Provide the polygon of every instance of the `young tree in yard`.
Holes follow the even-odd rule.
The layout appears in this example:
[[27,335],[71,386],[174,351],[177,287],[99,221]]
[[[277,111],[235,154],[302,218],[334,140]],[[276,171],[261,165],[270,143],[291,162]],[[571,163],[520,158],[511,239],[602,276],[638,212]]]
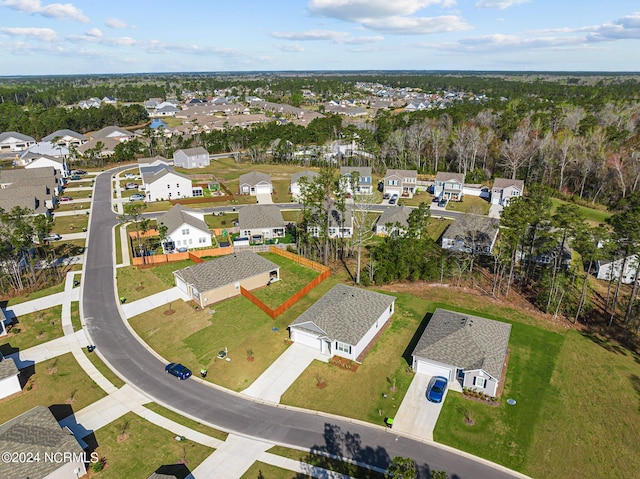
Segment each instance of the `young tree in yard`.
[[387,470],[387,474],[388,474],[395,479],[417,479],[417,468],[415,463],[412,458],[407,458],[399,456],[393,457],[393,459]]
[[360,285],[362,248],[366,246],[375,235],[373,230],[375,222],[375,217],[370,214],[376,198],[373,193],[357,193],[354,198],[355,203],[352,212],[354,232],[354,240],[356,247],[357,261],[355,282]]
[[135,202],[125,204],[123,208],[124,212],[124,217],[126,220],[130,220],[134,221],[136,228],[137,243],[139,252],[143,258],[143,263],[145,260],[142,254],[143,248],[141,240],[141,234],[140,223],[143,213],[147,207],[146,203]]

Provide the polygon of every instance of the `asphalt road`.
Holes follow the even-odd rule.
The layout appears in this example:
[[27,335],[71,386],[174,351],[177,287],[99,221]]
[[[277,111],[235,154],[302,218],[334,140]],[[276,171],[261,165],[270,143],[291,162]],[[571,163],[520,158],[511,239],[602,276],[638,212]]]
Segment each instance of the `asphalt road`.
[[421,478],[429,478],[429,470],[446,470],[451,478],[463,479],[523,477],[521,475],[456,452],[395,435],[392,430],[351,422],[347,420],[257,403],[206,385],[194,380],[180,381],[164,372],[165,363],[161,362],[138,342],[126,326],[118,311],[114,282],[112,230],[118,219],[111,209],[111,196],[110,171],[97,176],[83,278],[82,307],[90,338],[100,353],[121,376],[157,401],[168,405],[217,428],[277,443],[315,449],[383,468],[396,456],[412,457],[418,463]]

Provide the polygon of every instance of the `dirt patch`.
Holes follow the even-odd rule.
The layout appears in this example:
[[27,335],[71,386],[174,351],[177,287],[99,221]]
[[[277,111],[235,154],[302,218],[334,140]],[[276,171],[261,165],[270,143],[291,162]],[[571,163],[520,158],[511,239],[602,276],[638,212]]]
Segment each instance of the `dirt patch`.
[[47,369],[47,374],[51,375],[56,374],[58,370],[57,369],[56,367],[52,367],[52,368]]
[[130,436],[126,433],[122,433],[117,436],[117,442],[120,443],[124,442],[128,440]]
[[170,316],[168,315],[173,315],[176,311],[172,309],[167,309],[169,310],[165,310],[164,313],[165,315]]
[[137,291],[141,291],[145,289],[145,287],[143,286],[139,286],[134,289]]

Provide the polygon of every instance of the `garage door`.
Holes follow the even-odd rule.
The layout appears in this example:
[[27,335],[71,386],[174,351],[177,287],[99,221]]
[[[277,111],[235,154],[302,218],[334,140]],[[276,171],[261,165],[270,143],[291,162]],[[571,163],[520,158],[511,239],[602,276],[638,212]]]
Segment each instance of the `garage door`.
[[188,295],[188,292],[186,283],[181,279],[177,277],[176,278],[176,284],[180,291],[181,291]]
[[305,345],[310,346],[320,351],[321,346],[321,342],[319,338],[312,334],[299,331],[301,330],[292,329],[292,340],[297,343],[300,343]]
[[441,366],[425,361],[417,360],[417,368],[416,372],[419,373],[432,376],[443,376],[451,382],[451,369],[446,367]]
[[270,194],[271,192],[271,186],[269,185],[256,185],[255,190],[256,194]]

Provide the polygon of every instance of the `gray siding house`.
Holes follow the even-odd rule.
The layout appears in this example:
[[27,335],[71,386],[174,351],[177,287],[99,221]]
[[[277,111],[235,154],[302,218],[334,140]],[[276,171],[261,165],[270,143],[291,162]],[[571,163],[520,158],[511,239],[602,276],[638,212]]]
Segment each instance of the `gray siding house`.
[[437,309],[433,314],[426,328],[412,353],[412,369],[419,374],[446,376],[449,382],[456,380],[464,387],[476,390],[490,396],[496,396],[507,357],[511,325],[507,323],[441,309]]
[[210,165],[209,153],[202,147],[198,147],[181,150],[177,150],[173,155],[174,167],[181,167],[187,169],[202,168]]
[[462,201],[465,176],[461,173],[437,172],[434,187],[434,197],[441,199],[456,201]]
[[241,237],[246,237],[255,242],[263,242],[267,240],[282,238],[285,236],[285,223],[280,208],[274,205],[247,205],[239,209],[238,216],[238,220]]

